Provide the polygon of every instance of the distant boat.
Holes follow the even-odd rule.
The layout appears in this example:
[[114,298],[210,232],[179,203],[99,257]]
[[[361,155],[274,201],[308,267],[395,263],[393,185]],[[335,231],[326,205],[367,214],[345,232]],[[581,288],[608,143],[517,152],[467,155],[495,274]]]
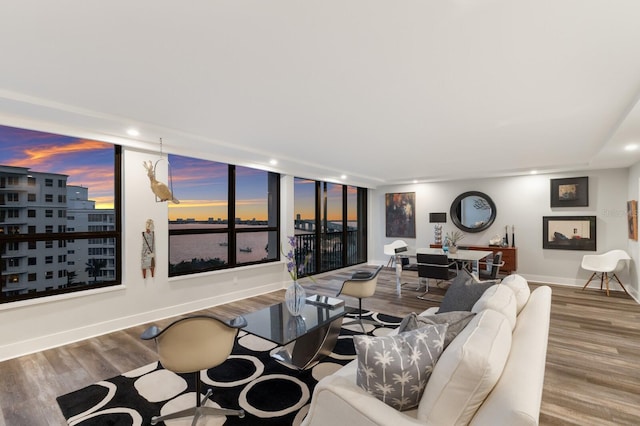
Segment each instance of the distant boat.
[[228,242],[222,242],[218,244],[220,245],[218,246],[228,246]]
[[240,252],[245,252],[249,253],[252,252],[252,248],[250,247],[247,247],[243,248],[239,248]]

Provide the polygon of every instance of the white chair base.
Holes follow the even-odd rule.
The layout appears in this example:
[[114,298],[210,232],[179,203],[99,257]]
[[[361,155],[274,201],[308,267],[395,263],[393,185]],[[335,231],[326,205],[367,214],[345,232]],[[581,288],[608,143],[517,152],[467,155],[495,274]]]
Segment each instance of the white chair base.
[[244,418],[245,414],[244,409],[236,410],[203,406],[212,394],[212,390],[209,389],[202,399],[200,406],[193,407],[162,416],[151,418],[151,425],[155,425],[160,422],[167,420],[193,416],[192,426],[196,426],[198,419],[202,416],[206,415],[229,416],[237,416],[240,418]]

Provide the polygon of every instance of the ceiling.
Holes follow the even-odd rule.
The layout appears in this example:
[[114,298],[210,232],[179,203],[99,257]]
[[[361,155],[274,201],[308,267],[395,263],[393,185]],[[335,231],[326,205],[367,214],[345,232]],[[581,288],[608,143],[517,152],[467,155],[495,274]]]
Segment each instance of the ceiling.
[[[333,1],[255,0],[235,1],[191,0],[187,2],[157,0],[3,1],[0,10],[0,123],[79,135],[156,149],[162,137],[164,149],[311,178],[338,181],[369,187],[402,183],[524,174],[535,168],[541,173],[596,168],[626,167],[640,161],[640,150],[629,152],[622,147],[640,139],[640,11],[638,0],[559,0],[519,1],[509,0]],[[125,133],[132,126],[141,133],[134,139]]]

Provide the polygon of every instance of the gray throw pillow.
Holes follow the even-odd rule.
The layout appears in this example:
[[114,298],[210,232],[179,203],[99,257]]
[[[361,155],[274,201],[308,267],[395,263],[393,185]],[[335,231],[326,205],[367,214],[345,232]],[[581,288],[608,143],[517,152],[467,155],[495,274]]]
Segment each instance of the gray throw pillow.
[[429,326],[391,336],[376,337],[363,335],[355,335],[353,339],[358,361],[357,374],[357,384],[362,388],[383,402],[398,410],[407,410],[416,407],[420,401],[428,380],[435,365],[443,350],[444,337],[448,326],[443,324]]
[[457,276],[452,280],[451,284],[447,290],[439,308],[438,314],[453,311],[470,311],[477,300],[481,297],[485,290],[497,283],[494,281],[478,281],[467,271],[464,270],[459,272]]
[[451,311],[445,313],[425,316],[417,315],[415,312],[408,315],[403,319],[398,328],[398,332],[400,333],[417,329],[427,325],[446,324],[448,325],[445,336],[443,349],[445,349],[451,342],[466,326],[471,320],[476,313],[465,311]]

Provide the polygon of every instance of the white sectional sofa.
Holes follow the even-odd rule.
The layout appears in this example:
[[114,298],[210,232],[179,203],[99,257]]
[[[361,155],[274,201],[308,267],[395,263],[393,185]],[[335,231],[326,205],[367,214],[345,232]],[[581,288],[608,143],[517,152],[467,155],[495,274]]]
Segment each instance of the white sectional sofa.
[[[350,426],[449,425],[538,425],[544,376],[550,316],[551,290],[548,286],[541,286],[530,292],[527,282],[520,275],[512,275],[486,291],[473,307],[476,316],[453,340],[438,359],[417,408],[407,411],[399,411],[372,396],[356,384],[357,359],[318,383],[314,391],[309,411],[302,426],[346,425]],[[431,308],[420,315],[434,314],[437,308]]]

